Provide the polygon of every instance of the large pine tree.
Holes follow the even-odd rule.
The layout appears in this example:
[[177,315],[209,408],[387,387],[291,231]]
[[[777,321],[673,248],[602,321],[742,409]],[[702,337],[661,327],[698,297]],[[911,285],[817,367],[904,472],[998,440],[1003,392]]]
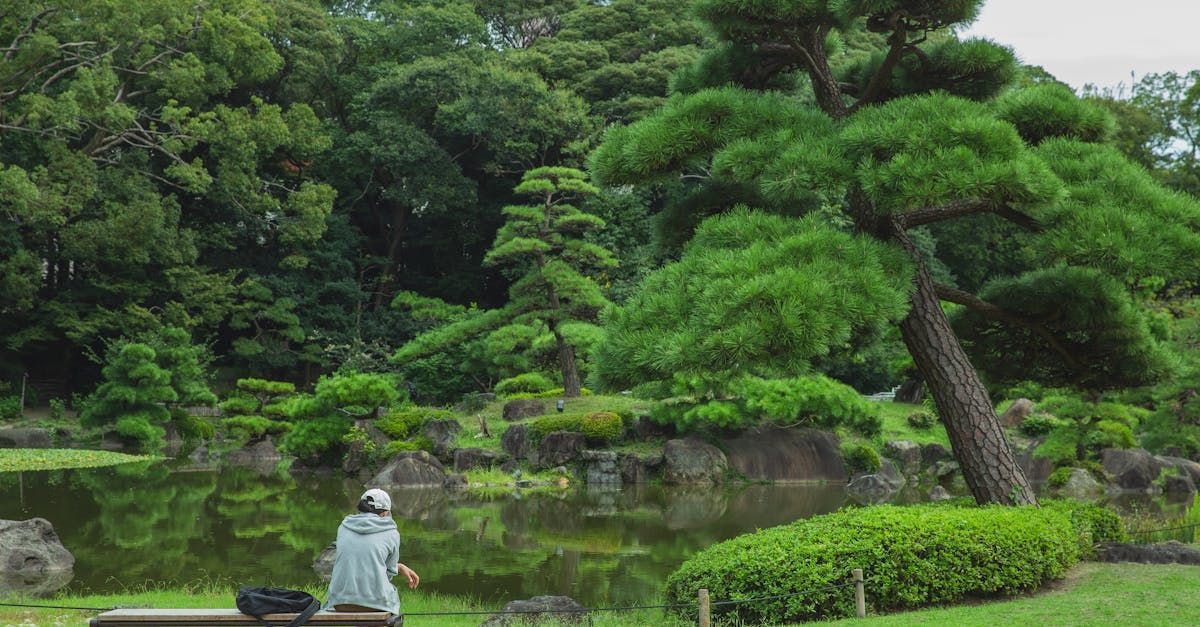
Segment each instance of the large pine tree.
[[[944,300],[964,307],[978,338],[1005,332],[1008,344],[1038,347],[1016,354],[1028,359],[1031,374],[1055,360],[1057,378],[1101,378],[1109,386],[1142,382],[1167,370],[1141,315],[1105,316],[1103,322],[1124,327],[1099,334],[1087,312],[1088,294],[1100,293],[1136,313],[1130,292],[1196,278],[1200,210],[1194,200],[1165,192],[1103,144],[1110,123],[1100,111],[1051,86],[1012,92],[1011,85],[1019,70],[1010,50],[986,40],[958,41],[945,30],[972,21],[981,3],[977,0],[699,0],[694,7],[723,43],[675,81],[679,93],[652,117],[610,131],[591,164],[600,182],[637,185],[675,175],[695,185],[685,206],[702,216],[725,211],[738,203],[786,215],[813,213],[904,254],[912,279],[907,310],[897,321],[904,341],[936,402],[969,488],[980,503],[1035,504],[1034,492],[1015,459],[982,381],[943,310]],[[811,269],[830,262],[874,267],[891,255],[815,258],[811,249],[786,250],[782,261],[755,253],[753,212],[728,217],[711,253],[712,230],[685,255],[707,255],[725,264],[707,272],[723,278],[743,271],[746,285],[731,280],[720,294],[701,279],[675,291],[651,280],[611,322],[603,355],[619,357],[621,363],[603,362],[599,372],[615,381],[634,371],[664,380],[693,368],[768,371],[787,361],[780,355],[817,356],[843,339],[845,325],[805,327],[816,306],[842,307],[844,319],[858,321],[865,315],[851,299],[804,297],[751,279],[788,265]],[[973,292],[934,281],[929,229],[965,223],[955,237],[1017,239],[1022,259],[1009,265],[1009,283]],[[843,42],[865,40],[882,45],[875,54],[843,55]],[[650,349],[637,343],[645,330],[682,330]],[[1132,352],[1145,357],[1140,373],[1112,367]],[[781,330],[768,337],[746,331],[747,318]],[[674,320],[630,310],[647,307],[680,313]],[[749,253],[729,258],[721,249],[745,245]],[[796,230],[818,229],[808,219],[793,221]],[[1009,228],[971,230],[996,219]],[[686,308],[663,303],[672,297],[689,299]],[[982,299],[988,293],[1007,298],[999,303]],[[1078,314],[1048,316],[1047,309]],[[995,352],[998,343],[975,342]]]

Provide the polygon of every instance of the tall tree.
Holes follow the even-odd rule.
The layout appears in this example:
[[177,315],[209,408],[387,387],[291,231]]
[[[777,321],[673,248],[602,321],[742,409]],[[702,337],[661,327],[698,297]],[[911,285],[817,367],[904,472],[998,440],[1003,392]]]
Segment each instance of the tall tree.
[[520,313],[513,320],[518,323],[541,322],[554,337],[565,397],[578,397],[581,393],[581,382],[576,361],[576,346],[566,335],[573,323],[593,323],[599,312],[607,303],[594,279],[587,275],[616,266],[612,252],[584,240],[582,236],[604,227],[604,221],[569,204],[571,200],[597,192],[596,188],[586,182],[584,173],[571,168],[545,167],[528,171],[514,191],[519,195],[531,197],[537,204],[505,207],[504,213],[507,218],[485,260],[487,264],[512,266],[525,271],[511,288],[509,307]]
[[[932,393],[971,492],[980,503],[1036,503],[1032,488],[1016,462],[983,384],[943,311],[942,300],[963,304],[975,314],[1032,330],[1025,340],[1051,343],[1056,334],[1078,331],[1045,325],[1045,321],[938,283],[914,231],[924,226],[986,213],[1013,224],[1029,242],[1040,267],[1060,276],[1072,266],[1090,266],[1132,288],[1152,273],[1150,263],[1161,262],[1156,274],[1170,281],[1195,277],[1200,213],[1194,201],[1177,197],[1142,202],[1156,191],[1140,182],[1121,193],[1104,194],[1117,181],[1092,166],[1107,162],[1114,152],[1093,142],[1104,139],[1109,125],[1086,104],[1051,90],[1022,93],[991,106],[981,103],[998,95],[1017,74],[1011,51],[987,41],[930,36],[974,18],[981,2],[929,0],[756,2],[745,0],[699,0],[694,7],[726,44],[701,61],[728,69],[710,76],[719,83],[731,80],[737,86],[714,88],[695,73],[689,89],[699,90],[673,99],[655,115],[626,127],[612,129],[593,158],[593,170],[601,182],[626,185],[681,174],[720,211],[744,199],[766,209],[788,213],[813,211],[906,253],[914,275],[907,312],[899,321],[901,336]],[[881,36],[885,45],[877,53],[848,64],[835,63],[834,34],[863,26]],[[731,340],[713,347],[722,361],[731,365],[773,347]],[[769,317],[804,316],[804,301],[782,299],[762,312]],[[641,327],[609,329],[609,341],[619,341]],[[1092,195],[1067,200],[1066,188],[1090,188]],[[1063,293],[1062,306],[1072,306],[1083,289]],[[696,306],[727,311],[716,296]],[[629,353],[653,369],[657,355]],[[747,262],[742,268],[748,278],[767,269]],[[778,78],[798,72],[800,90]],[[1068,280],[1087,282],[1096,276],[1076,272]],[[1105,368],[1107,359],[1080,367]],[[1096,350],[1110,359],[1120,352]],[[1150,233],[1170,233],[1164,241]]]

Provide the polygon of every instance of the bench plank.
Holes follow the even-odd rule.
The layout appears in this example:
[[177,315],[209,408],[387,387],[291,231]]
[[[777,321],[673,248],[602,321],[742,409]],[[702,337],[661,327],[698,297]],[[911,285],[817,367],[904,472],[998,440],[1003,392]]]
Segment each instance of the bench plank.
[[[231,627],[235,625],[262,625],[257,620],[234,609],[120,609],[102,613],[91,621],[92,627],[166,625],[217,625]],[[386,612],[340,612],[320,611],[307,621],[308,625],[343,626],[387,626],[392,616]],[[294,613],[265,615],[263,619],[284,624],[299,615]]]

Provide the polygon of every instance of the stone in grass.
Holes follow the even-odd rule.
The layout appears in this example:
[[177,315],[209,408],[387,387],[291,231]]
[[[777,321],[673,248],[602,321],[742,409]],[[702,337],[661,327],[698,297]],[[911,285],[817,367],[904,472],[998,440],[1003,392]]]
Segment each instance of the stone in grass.
[[685,485],[713,485],[722,483],[728,466],[727,458],[721,450],[699,439],[689,438],[669,440],[664,447],[664,462],[663,481],[668,484]]
[[501,447],[515,460],[526,459],[529,455],[532,449],[532,440],[530,436],[528,425],[524,424],[515,424],[508,427],[501,437]]
[[454,470],[460,472],[477,468],[485,468],[493,466],[501,462],[502,458],[501,454],[491,450],[476,448],[469,449],[458,449],[454,454]]
[[937,485],[931,489],[928,495],[930,501],[936,502],[948,500],[952,499],[953,497],[944,487]]
[[1073,468],[1066,482],[1061,489],[1062,495],[1075,500],[1084,501],[1093,500],[1103,495],[1105,490],[1103,485],[1095,479],[1089,471],[1079,468]]
[[584,449],[586,444],[585,436],[581,433],[564,431],[556,431],[545,435],[539,445],[537,459],[537,468],[548,468],[562,465],[574,461]]
[[1131,562],[1161,564],[1176,563],[1181,564],[1200,565],[1200,549],[1174,540],[1170,541],[1148,544],[1134,544],[1109,542],[1098,544],[1096,551],[1096,560],[1103,562]]
[[540,416],[546,414],[546,406],[541,400],[535,399],[517,399],[507,402],[503,407],[502,412],[502,416],[505,421],[512,422],[523,420],[528,418]]
[[431,420],[422,427],[422,433],[432,444],[432,453],[440,460],[447,462],[453,461],[453,452],[456,447],[457,436],[462,429],[461,425],[457,420],[447,419],[441,420]]
[[507,627],[511,625],[536,625],[540,624],[553,625],[569,624],[574,625],[592,625],[592,620],[586,608],[570,597],[564,596],[536,596],[527,600],[517,600],[510,602],[503,607],[500,613],[493,615],[483,622],[479,627]]

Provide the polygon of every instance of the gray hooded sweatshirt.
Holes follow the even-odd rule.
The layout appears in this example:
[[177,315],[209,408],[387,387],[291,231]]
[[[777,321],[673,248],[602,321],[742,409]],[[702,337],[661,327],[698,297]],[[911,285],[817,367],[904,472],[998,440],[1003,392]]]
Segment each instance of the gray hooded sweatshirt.
[[399,536],[395,522],[391,519],[367,513],[346,516],[339,527],[336,542],[336,556],[325,607],[330,609],[339,604],[354,604],[399,614],[399,598],[397,590],[390,580],[398,574],[397,567],[399,556]]

